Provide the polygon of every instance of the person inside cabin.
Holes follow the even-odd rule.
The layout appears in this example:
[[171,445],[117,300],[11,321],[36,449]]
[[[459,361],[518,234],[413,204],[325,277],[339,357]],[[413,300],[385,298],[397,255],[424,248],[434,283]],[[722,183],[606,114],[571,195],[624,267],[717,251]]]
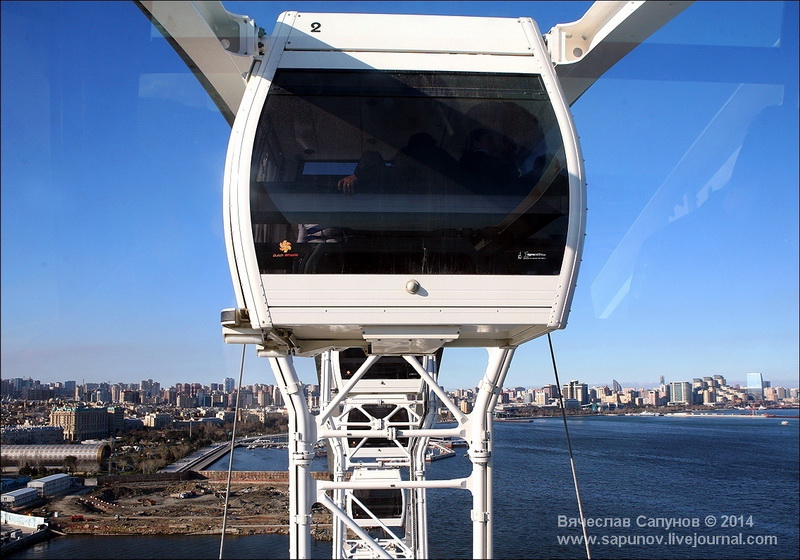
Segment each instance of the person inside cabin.
[[463,184],[475,193],[487,194],[504,189],[519,178],[519,170],[516,163],[517,153],[516,144],[506,136],[486,128],[479,128],[471,131],[467,137],[465,148],[459,163],[460,170]]
[[351,195],[355,193],[355,188],[359,183],[374,184],[378,184],[386,179],[386,163],[380,153],[376,151],[369,150],[364,152],[353,174],[347,176],[339,180],[337,184],[337,189],[344,194]]
[[400,149],[388,165],[377,151],[365,151],[354,172],[338,181],[337,189],[344,194],[354,194],[357,185],[362,184],[371,186],[389,183],[400,192],[432,192],[438,190],[443,190],[448,181],[455,179],[458,173],[458,162],[445,150],[437,145],[435,139],[429,133],[421,132],[412,135],[408,140],[406,146]]

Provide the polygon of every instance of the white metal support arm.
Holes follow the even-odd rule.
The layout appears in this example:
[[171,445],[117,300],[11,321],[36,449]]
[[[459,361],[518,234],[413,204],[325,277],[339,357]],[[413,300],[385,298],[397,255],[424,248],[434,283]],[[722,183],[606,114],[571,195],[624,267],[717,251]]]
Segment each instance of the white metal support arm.
[[603,74],[637,46],[690,5],[692,1],[640,1],[596,1],[587,11],[582,18],[574,22],[556,25],[545,34],[548,49],[568,103],[572,104]]
[[[220,1],[153,1],[133,0],[169,42],[205,88],[227,121],[231,124],[241,101],[254,57],[264,52],[268,40],[250,17],[227,12]],[[574,22],[555,25],[545,36],[550,54],[567,101],[571,105],[601,76],[622,58],[665,24],[694,2],[688,1],[639,0],[635,1],[596,1],[582,18]]]
[[245,90],[247,77],[255,57],[263,50],[265,39],[259,38],[260,31],[250,17],[231,13],[225,10],[220,2],[186,1],[133,1],[168,41],[204,87],[230,125],[232,124]]
[[[229,13],[219,1],[202,1],[133,0],[167,40],[192,71],[214,101],[225,119],[231,124],[241,101],[254,56],[264,53],[267,41],[251,17]],[[594,3],[579,21],[558,24],[545,34],[549,51],[567,101],[571,105],[611,67],[669,21],[691,5],[691,1],[638,0],[634,1],[599,1]]]

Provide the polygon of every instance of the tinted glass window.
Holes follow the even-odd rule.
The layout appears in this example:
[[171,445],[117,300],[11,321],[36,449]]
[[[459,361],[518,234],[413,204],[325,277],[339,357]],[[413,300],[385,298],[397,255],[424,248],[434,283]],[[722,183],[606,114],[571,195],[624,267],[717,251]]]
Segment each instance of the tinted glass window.
[[[420,379],[419,373],[401,356],[383,356],[373,364],[361,379]],[[350,380],[366,360],[367,355],[362,348],[349,348],[339,352],[340,367],[342,378],[346,380]],[[440,350],[436,355],[440,359],[442,354]]]
[[261,117],[253,153],[251,207],[256,248],[262,273],[559,274],[567,231],[568,187],[562,141],[550,103],[539,76],[358,71],[279,70],[275,76]]
[[[402,507],[403,503],[401,490],[382,489],[357,489],[353,491],[353,495],[366,506],[378,519],[399,518],[402,514]],[[354,519],[371,519],[371,517],[361,506],[354,502],[352,508]]]

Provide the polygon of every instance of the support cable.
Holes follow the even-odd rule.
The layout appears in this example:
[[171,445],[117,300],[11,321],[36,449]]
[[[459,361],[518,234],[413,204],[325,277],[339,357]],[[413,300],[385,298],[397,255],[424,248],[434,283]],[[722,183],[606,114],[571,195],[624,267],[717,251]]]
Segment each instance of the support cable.
[[591,556],[586,525],[584,516],[577,475],[567,422],[563,396],[557,370],[556,362],[550,333],[548,331],[547,335],[558,394],[562,415],[568,448],[569,458],[577,502],[581,524],[583,534],[587,560],[591,560]]
[[235,446],[236,430],[240,396],[242,384],[243,372],[245,356],[246,344],[242,345],[242,353],[240,363],[240,369],[235,402],[234,416],[229,455],[229,462],[227,474],[227,480],[223,510],[222,528],[220,541],[219,560],[222,560],[223,556],[224,540],[226,529],[228,508],[231,484],[232,476],[232,465]]

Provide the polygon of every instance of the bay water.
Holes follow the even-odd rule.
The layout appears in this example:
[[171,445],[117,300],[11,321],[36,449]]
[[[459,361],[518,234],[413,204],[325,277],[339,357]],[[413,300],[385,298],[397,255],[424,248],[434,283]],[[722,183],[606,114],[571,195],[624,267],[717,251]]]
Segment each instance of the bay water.
[[[800,419],[758,418],[734,414],[706,416],[592,416],[567,418],[592,557],[656,559],[687,558],[798,558],[800,505]],[[498,558],[582,558],[585,552],[562,418],[537,418],[525,423],[497,422],[494,431],[494,556]],[[185,536],[71,536],[55,538],[9,556],[15,559],[89,559],[112,558],[216,559],[219,554],[219,536]],[[462,490],[428,490],[429,546],[431,558],[471,558],[470,494]],[[224,558],[288,558],[288,538],[284,534],[225,537]],[[233,465],[235,470],[285,470],[288,466],[287,450],[236,448]],[[456,456],[428,464],[428,478],[437,479],[468,476],[472,465],[460,447]],[[331,558],[331,543],[313,541],[313,558]],[[229,463],[226,456],[210,468],[225,471]],[[314,470],[325,470],[325,458],[314,461]],[[797,411],[771,411],[797,417]]]

